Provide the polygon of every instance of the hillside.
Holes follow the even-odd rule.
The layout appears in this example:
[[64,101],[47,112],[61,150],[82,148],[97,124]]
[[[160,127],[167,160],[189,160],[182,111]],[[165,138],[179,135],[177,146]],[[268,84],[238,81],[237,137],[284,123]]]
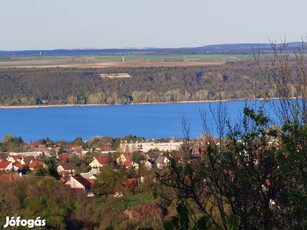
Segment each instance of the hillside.
[[113,104],[167,102],[190,101],[215,100],[220,98],[225,99],[245,99],[259,97],[265,97],[269,86],[264,83],[258,73],[257,67],[251,62],[246,61],[244,62],[229,62],[223,65],[195,66],[151,67],[91,68],[18,68],[0,69],[0,105],[29,105],[52,104]]

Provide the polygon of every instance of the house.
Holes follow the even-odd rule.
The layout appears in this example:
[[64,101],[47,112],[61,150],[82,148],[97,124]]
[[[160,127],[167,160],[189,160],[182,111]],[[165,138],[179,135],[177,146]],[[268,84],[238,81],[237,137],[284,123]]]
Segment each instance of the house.
[[161,169],[167,165],[168,165],[170,161],[169,160],[167,157],[163,156],[163,154],[160,154],[158,158],[157,158],[155,162],[157,166],[157,168]]
[[76,188],[77,190],[79,189],[84,191],[87,192],[91,189],[91,183],[87,180],[81,176],[79,175],[75,175],[77,176],[70,176],[65,184],[70,185],[71,189],[75,190]]
[[40,165],[44,168],[45,168],[46,170],[47,166],[44,162],[40,161],[32,161],[29,165],[29,169],[33,171],[38,165]]
[[132,153],[122,153],[116,160],[118,164],[122,165],[126,162],[129,161],[127,162],[132,162]]
[[24,152],[12,153],[11,151],[10,156],[21,156],[19,157],[26,156],[33,156],[35,158],[39,156],[42,156],[44,153],[40,151],[26,151],[28,152]]
[[57,168],[57,172],[61,175],[66,174],[64,173],[71,174],[75,174],[76,168],[74,164],[72,163],[62,163],[58,165]]
[[87,151],[85,151],[83,147],[79,145],[75,145],[71,147],[70,151],[73,153],[75,153],[79,155],[82,155],[87,153]]
[[12,163],[19,162],[21,161],[22,157],[23,156],[17,155],[11,155],[7,157],[6,160],[12,162]]
[[3,171],[16,171],[19,169],[15,166],[14,166],[12,162],[5,160],[3,161],[1,161],[0,164],[0,170]]
[[88,179],[92,177],[93,179],[93,175],[96,179],[96,177],[100,172],[99,168],[92,168],[89,172],[85,173],[80,173],[81,176],[88,180]]
[[32,156],[23,156],[21,160],[20,161],[21,164],[24,165],[29,165],[34,159],[34,157]]
[[18,162],[14,163],[14,165],[17,169],[19,171],[23,171],[25,169],[25,165],[22,164]]
[[99,155],[101,156],[97,156],[93,157],[93,161],[89,164],[91,168],[99,168],[109,164],[109,159],[108,155]]
[[159,151],[150,151],[152,152],[148,152],[146,155],[146,157],[152,161],[156,161],[156,159],[160,156],[161,152]]

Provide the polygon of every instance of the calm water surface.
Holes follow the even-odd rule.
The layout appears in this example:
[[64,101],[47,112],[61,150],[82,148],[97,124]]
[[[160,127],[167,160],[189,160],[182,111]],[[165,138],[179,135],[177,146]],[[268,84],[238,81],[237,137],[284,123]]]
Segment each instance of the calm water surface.
[[[205,111],[207,114],[207,121],[210,126],[215,127],[214,122],[214,116],[210,113],[209,104],[211,104],[211,108],[216,109],[219,103],[187,103],[185,104],[162,104],[140,105],[105,106],[85,107],[67,107],[16,109],[0,109],[0,118],[1,122],[0,129],[0,139],[7,134],[11,134],[15,136],[21,137],[28,142],[47,137],[55,141],[62,140],[72,141],[75,137],[80,136],[85,140],[97,135],[104,136],[120,137],[131,134],[148,138],[177,137],[183,137],[181,123],[184,116],[190,124],[190,135],[194,138],[198,137],[203,131],[200,111]],[[241,101],[233,101],[225,103],[227,107],[227,115],[230,119],[232,123],[236,122],[241,115],[246,102],[250,106],[259,107],[264,102],[257,102],[251,101],[247,102]],[[213,134],[216,134],[213,128]]]

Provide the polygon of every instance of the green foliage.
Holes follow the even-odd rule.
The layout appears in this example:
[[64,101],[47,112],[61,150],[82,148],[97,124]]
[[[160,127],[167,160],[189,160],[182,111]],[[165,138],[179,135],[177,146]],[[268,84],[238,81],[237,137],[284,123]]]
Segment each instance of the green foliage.
[[41,177],[45,176],[49,176],[49,171],[46,169],[41,165],[37,165],[34,170],[32,174],[32,175]]
[[48,146],[52,145],[55,143],[51,140],[49,139],[51,138],[46,137],[48,138],[45,138],[38,140],[40,143],[40,144]]
[[134,168],[136,167],[132,167],[132,166],[128,168],[126,172],[128,178],[138,178],[139,176],[138,171]]
[[190,223],[189,219],[188,210],[185,204],[181,202],[179,203],[178,203],[176,208],[178,215],[171,218],[171,221],[165,224],[165,229],[175,229],[182,230],[189,229],[189,225]]
[[73,203],[74,201],[67,190],[68,188],[50,177],[28,177],[5,185],[5,189],[0,183],[0,194],[4,194],[3,199],[11,204],[9,206],[5,206],[5,204],[1,204],[1,209],[6,208],[6,215],[13,216],[20,216],[26,219],[34,219],[39,216],[43,219],[46,219],[47,224],[46,229],[66,229],[66,223],[73,210]]
[[78,155],[74,154],[73,154],[69,160],[69,161],[77,166],[80,166],[81,165],[81,161]]
[[18,152],[22,150],[23,148],[23,143],[24,143],[21,137],[15,137],[11,135],[5,135],[3,138],[1,147],[3,152]]
[[54,156],[50,157],[49,157],[45,162],[47,166],[48,174],[53,177],[57,178],[61,177],[60,176],[57,171],[57,158]]
[[[303,228],[306,222],[305,214],[307,210],[306,175],[307,177],[306,152],[307,146],[306,125],[296,122],[285,121],[281,129],[268,126],[268,119],[261,110],[257,112],[249,108],[245,108],[241,126],[229,127],[229,132],[226,139],[221,137],[218,142],[208,136],[202,142],[207,143],[207,152],[201,159],[190,164],[179,164],[175,158],[171,160],[170,168],[158,173],[158,179],[164,184],[171,187],[175,190],[177,199],[190,207],[188,214],[192,216],[196,214],[192,211],[197,207],[200,216],[206,216],[215,228],[224,229],[244,229]],[[180,216],[176,216],[177,223]]]
[[72,143],[78,145],[83,145],[84,144],[82,138],[80,137],[76,137],[73,141]]
[[108,155],[108,163],[111,164],[117,164],[116,160],[120,155],[120,153],[116,152],[109,152]]
[[76,167],[76,174],[85,173],[89,172],[91,168],[88,164],[84,163],[81,163],[80,165]]
[[122,173],[114,170],[109,166],[105,166],[103,167],[102,167],[100,171],[102,171],[97,176],[97,180],[96,180],[94,185],[93,186],[93,192],[98,196],[114,194],[116,191],[114,190],[119,190],[116,192],[120,192],[121,188],[121,183],[125,177]]
[[[205,216],[203,216],[199,218],[196,223],[194,227],[193,228],[193,229],[198,230],[208,230],[212,229],[212,222],[209,217]],[[233,230],[238,229],[238,226],[235,226],[233,229],[232,226],[234,225],[230,225],[228,230]]]

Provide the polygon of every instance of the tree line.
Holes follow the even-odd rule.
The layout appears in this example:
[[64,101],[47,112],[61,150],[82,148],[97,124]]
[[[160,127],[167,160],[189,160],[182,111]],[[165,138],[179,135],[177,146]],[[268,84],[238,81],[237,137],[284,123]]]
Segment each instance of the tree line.
[[[263,79],[262,75],[258,74],[256,65],[250,62],[230,62],[220,66],[178,67],[116,68],[94,69],[62,68],[53,68],[11,69],[0,69],[0,105],[29,105],[52,104],[112,104],[141,103],[164,102],[195,101],[225,99],[247,99],[265,97],[270,90],[270,86]],[[99,74],[113,74],[115,73],[128,73],[132,78],[102,78]]]

